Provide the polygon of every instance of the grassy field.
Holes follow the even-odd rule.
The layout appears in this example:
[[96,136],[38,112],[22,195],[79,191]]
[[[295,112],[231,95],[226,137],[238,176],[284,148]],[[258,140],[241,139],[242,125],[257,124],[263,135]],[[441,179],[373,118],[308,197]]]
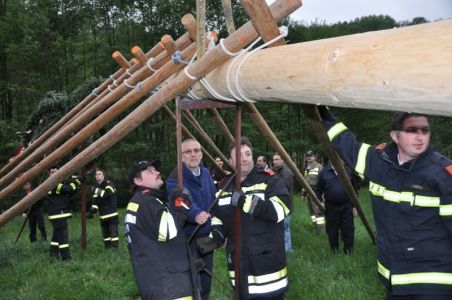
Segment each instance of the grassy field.
[[[70,262],[57,262],[48,256],[48,243],[29,243],[27,226],[18,244],[13,244],[22,221],[19,217],[0,229],[0,299],[139,299],[139,294],[137,290],[131,268],[129,255],[125,244],[122,225],[120,225],[120,251],[106,251],[103,246],[98,218],[88,220],[88,248],[83,251],[80,247],[80,216],[76,214],[70,222],[70,242],[74,260]],[[295,252],[288,255],[289,281],[290,287],[285,299],[385,299],[385,290],[378,282],[375,265],[375,250],[367,233],[358,218],[355,218],[356,234],[355,251],[352,256],[346,256],[340,253],[330,253],[326,233],[316,235],[310,222],[305,202],[300,202],[296,196],[295,210],[292,219],[292,238]],[[218,250],[215,256],[214,275],[228,285],[224,254],[224,250]],[[215,280],[211,299],[230,299],[229,291]],[[366,190],[361,190],[361,201],[369,217],[372,222]],[[48,232],[51,236],[51,226],[46,222]],[[123,217],[123,211],[121,211],[121,222]]]

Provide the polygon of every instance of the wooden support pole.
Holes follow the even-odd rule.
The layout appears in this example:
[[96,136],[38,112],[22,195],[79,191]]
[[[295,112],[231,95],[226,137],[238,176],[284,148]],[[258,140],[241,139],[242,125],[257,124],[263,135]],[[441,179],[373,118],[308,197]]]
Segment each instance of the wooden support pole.
[[[66,138],[84,126],[100,113],[111,105],[132,89],[124,84],[124,82],[94,105],[87,110],[75,120],[63,128],[38,149],[30,155],[12,171],[6,176],[0,180],[0,186],[12,181],[17,175],[30,167],[32,163],[40,159],[45,154],[56,147]],[[144,66],[132,75],[133,76],[127,80],[129,85],[137,85],[140,81],[154,73],[146,66]],[[159,54],[155,59],[154,69],[160,68],[170,59],[165,51]],[[187,32],[176,41],[176,45],[182,49],[186,48],[191,42],[191,41]],[[175,69],[168,68],[165,72],[159,73],[159,76],[154,78],[164,78],[172,74]],[[140,99],[138,98],[133,98],[131,105]],[[3,198],[3,190],[0,194],[0,202]],[[139,93],[135,93],[133,97],[141,95]],[[178,69],[182,68],[180,65]]]
[[113,52],[112,57],[122,68],[127,69],[131,67],[131,65],[127,59],[118,51],[114,51],[116,52]]
[[[185,72],[181,72],[176,76],[167,82],[161,89],[146,100],[126,117],[100,138],[62,167],[33,191],[9,209],[0,215],[0,227],[15,216],[23,211],[25,206],[33,204],[61,181],[69,176],[82,166],[102,154],[129,133],[135,129],[162,106],[180,94],[186,91],[195,81],[210,72],[217,66],[227,60],[230,56],[219,46],[216,47],[207,52],[204,57],[190,65],[188,72],[192,76],[188,77]],[[256,39],[257,33],[251,23],[247,22],[238,30],[224,40],[224,46],[231,51],[237,51],[250,43]],[[278,21],[287,16],[301,6],[301,0],[279,0],[271,5],[271,11],[275,20]],[[148,81],[143,82],[143,87],[146,88]],[[189,47],[194,53],[195,47]],[[157,75],[162,72],[156,72]]]
[[170,57],[177,49],[177,46],[175,42],[171,36],[169,35],[164,35],[161,40],[162,46],[167,52]]
[[[167,105],[164,105],[163,108],[166,114],[175,122],[176,122],[176,116]],[[184,134],[186,136],[191,139],[195,139],[196,141],[196,137],[182,124],[182,131]],[[203,154],[215,165],[216,163],[214,158],[203,146],[202,148]]]
[[206,50],[205,46],[206,34],[206,26],[205,22],[206,10],[206,1],[204,0],[196,0],[196,11],[197,33],[197,39],[196,37],[197,45],[197,57],[200,58],[204,56]]
[[[234,300],[240,300],[240,294],[248,294],[246,293],[242,293],[241,289],[247,289],[247,283],[243,287],[241,284],[241,279],[243,274],[241,274],[241,257],[242,253],[241,244],[241,207],[234,207],[234,228],[233,226],[234,247],[233,251],[234,251],[233,263],[234,273]],[[235,189],[241,191],[241,184],[242,180],[241,169],[241,133],[242,113],[242,109],[239,104],[236,109],[236,115],[235,142],[235,158],[236,162],[235,169],[236,174],[235,183]]]
[[[303,105],[302,107],[307,115],[309,112],[312,127],[326,149],[334,168],[338,171],[338,175],[345,188],[348,195],[356,207],[362,222],[367,230],[373,242],[375,242],[375,237],[366,217],[365,213],[360,204],[359,199],[348,177],[344,167],[338,158],[331,145],[323,129],[319,133],[319,126],[323,128],[318,119],[316,124],[315,115],[316,107],[313,105]],[[251,20],[264,41],[268,41],[279,35],[279,31],[271,15],[265,2],[252,2],[248,0],[241,1],[245,8],[250,14]],[[273,143],[284,151],[282,154],[278,152],[307,192],[309,196],[322,211],[324,211],[324,207],[301,174],[296,166],[290,157],[278,141],[276,139]],[[254,106],[248,102],[249,109],[254,111],[252,116],[256,117],[258,114]],[[279,45],[285,45],[285,41],[281,38]],[[263,118],[258,118],[260,123],[265,122]],[[269,45],[272,47],[276,46],[275,43]],[[271,141],[277,138],[271,137]],[[261,124],[262,127],[267,124]]]
[[208,111],[212,119],[212,120],[216,125],[220,132],[223,136],[229,145],[230,144],[234,141],[234,138],[228,128],[226,124],[219,113],[217,109],[208,109]]
[[235,31],[235,28],[233,16],[233,12],[231,2],[230,0],[221,0],[222,4],[223,12],[225,16],[226,21],[226,25],[228,33],[231,34]]
[[142,49],[138,46],[134,46],[131,50],[132,55],[143,65],[145,65],[147,62],[147,58],[145,54]]

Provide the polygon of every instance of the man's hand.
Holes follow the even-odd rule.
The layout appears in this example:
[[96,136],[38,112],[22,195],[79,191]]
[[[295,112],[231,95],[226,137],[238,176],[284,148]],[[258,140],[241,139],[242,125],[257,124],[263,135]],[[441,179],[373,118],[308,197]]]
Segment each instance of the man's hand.
[[195,220],[197,224],[201,225],[205,223],[210,219],[211,215],[208,213],[204,211],[201,211],[195,218]]
[[317,106],[320,116],[322,119],[323,120],[334,122],[337,122],[337,120],[335,116],[331,113],[327,106],[323,105],[318,105],[320,106]]
[[26,219],[27,218],[27,214],[26,213],[22,213],[21,217],[23,218],[21,219]]

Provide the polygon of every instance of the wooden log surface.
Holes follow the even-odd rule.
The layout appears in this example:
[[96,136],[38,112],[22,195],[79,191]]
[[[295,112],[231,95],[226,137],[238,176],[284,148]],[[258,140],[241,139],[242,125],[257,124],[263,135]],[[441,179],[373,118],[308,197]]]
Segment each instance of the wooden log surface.
[[[254,53],[245,60],[240,70],[239,83],[246,96],[254,100],[316,104],[344,107],[396,111],[405,111],[447,116],[452,116],[452,86],[450,82],[452,75],[452,19],[407,27],[371,32],[264,49]],[[211,86],[222,96],[233,97],[226,86],[226,76],[231,60],[213,71],[206,77]],[[241,59],[238,58],[232,67],[230,79],[232,88],[235,93],[235,74]],[[199,98],[214,98],[207,92],[199,93],[199,86],[193,88]]]

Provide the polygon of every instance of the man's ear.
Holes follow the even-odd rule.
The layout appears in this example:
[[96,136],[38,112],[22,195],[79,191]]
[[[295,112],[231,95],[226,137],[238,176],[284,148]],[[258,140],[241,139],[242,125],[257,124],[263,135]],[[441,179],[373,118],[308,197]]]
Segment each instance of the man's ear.
[[390,134],[390,136],[394,143],[398,144],[398,135],[399,133],[395,131],[391,131]]
[[143,180],[139,178],[134,178],[134,184],[136,185],[140,185],[141,182]]

